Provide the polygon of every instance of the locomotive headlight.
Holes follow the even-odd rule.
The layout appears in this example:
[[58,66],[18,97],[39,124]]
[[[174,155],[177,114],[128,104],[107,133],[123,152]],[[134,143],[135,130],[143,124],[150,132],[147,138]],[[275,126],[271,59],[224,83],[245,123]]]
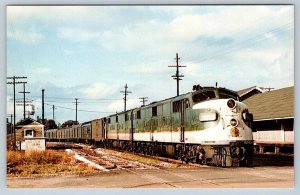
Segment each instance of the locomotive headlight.
[[230,125],[234,127],[236,127],[238,125],[238,121],[236,119],[232,118],[230,121]]
[[227,102],[227,106],[231,109],[234,109],[236,107],[236,103],[233,99],[229,99]]

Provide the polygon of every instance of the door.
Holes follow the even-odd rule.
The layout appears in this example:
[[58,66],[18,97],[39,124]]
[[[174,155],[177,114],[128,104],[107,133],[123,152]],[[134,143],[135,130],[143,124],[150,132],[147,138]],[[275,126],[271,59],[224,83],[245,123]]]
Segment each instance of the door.
[[186,112],[187,100],[181,100],[180,105],[179,115],[180,119],[180,131],[179,129],[180,140],[181,142],[185,142],[185,122],[186,118],[185,120]]

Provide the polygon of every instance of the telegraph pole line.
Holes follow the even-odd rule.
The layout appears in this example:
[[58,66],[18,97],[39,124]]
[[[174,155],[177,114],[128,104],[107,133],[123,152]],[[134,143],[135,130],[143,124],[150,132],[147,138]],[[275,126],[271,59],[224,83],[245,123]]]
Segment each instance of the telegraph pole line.
[[140,103],[141,101],[143,103],[142,106],[145,106],[145,102],[149,101],[148,100],[147,101],[148,97],[142,97],[138,99],[141,99]]
[[267,87],[263,89],[266,91],[267,89],[269,93],[272,89],[273,89],[275,88]]
[[133,93],[131,91],[127,91],[128,88],[127,83],[124,88],[125,88],[125,91],[119,91],[124,94],[124,99],[123,97],[124,101],[124,111],[126,111],[126,105],[127,97],[128,93]]
[[54,116],[55,105],[52,106],[53,114],[53,121],[55,120],[55,116],[54,118],[55,114]]
[[18,77],[15,76],[11,77],[7,77],[7,79],[12,79],[12,82],[7,82],[7,84],[11,84],[13,85],[14,97],[14,112],[13,117],[14,115],[13,125],[14,141],[13,149],[16,150],[16,133],[15,129],[16,115],[16,103],[15,98],[16,100],[15,93],[15,85],[17,84],[26,83],[28,82],[17,81],[16,83],[16,79],[27,79],[27,77],[21,76],[23,77]]
[[55,120],[55,113],[54,112],[56,108],[55,109],[55,105],[52,105],[53,115],[53,127],[51,128],[54,128]]
[[81,103],[79,102],[78,101],[78,98],[75,98],[75,102],[72,103],[75,103],[76,107],[76,120],[75,118],[76,123],[78,123],[77,120],[77,113],[78,109],[77,111],[78,105],[78,103]]
[[167,66],[170,67],[176,67],[176,71],[175,75],[172,75],[173,79],[177,81],[177,96],[179,96],[179,81],[183,79],[180,78],[185,76],[183,75],[179,75],[179,67],[185,67],[187,66],[183,66],[179,65],[179,62],[180,58],[178,57],[178,53],[176,53],[176,59],[175,57],[176,61],[176,66]]
[[31,92],[26,92],[25,88],[25,84],[27,83],[23,83],[23,91],[22,91],[18,93],[23,93],[23,117],[25,121],[26,116],[25,112],[26,114],[25,110],[26,112],[25,108],[26,104],[25,95],[26,93],[30,93]]
[[13,123],[12,119],[13,115],[11,113],[10,117],[11,121],[10,119],[10,137],[13,137],[11,136],[13,132],[13,128],[12,121]]
[[42,89],[42,124],[45,125],[44,122],[44,93],[45,89]]

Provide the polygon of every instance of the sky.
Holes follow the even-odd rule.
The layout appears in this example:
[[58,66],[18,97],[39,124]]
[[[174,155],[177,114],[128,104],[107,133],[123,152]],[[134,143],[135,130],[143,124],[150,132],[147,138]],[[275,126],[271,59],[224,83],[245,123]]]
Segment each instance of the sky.
[[[219,86],[235,90],[245,89],[252,86],[269,87],[277,89],[294,85],[294,7],[290,5],[221,6],[213,6],[7,6],[7,76],[27,76],[19,81],[27,81],[26,91],[31,92],[25,96],[34,103],[36,113],[33,117],[41,116],[42,89],[45,89],[45,118],[52,119],[53,115],[52,104],[57,108],[54,110],[56,122],[62,123],[67,120],[75,120],[75,98],[78,98],[78,119],[80,123],[123,111],[124,107],[123,94],[125,83],[131,93],[127,97],[127,109],[141,106],[140,97],[148,97],[148,103],[176,96],[176,82],[171,76],[175,74],[175,68],[167,67],[176,64],[175,57],[177,52],[180,58],[179,64],[187,67],[180,68],[180,74],[185,75],[180,83],[180,94],[192,91],[192,86],[196,84],[203,86],[214,86],[217,81]],[[12,85],[7,85],[7,114],[13,114],[13,90]],[[17,121],[23,117],[23,106],[17,106]],[[16,92],[22,91],[24,87],[20,83],[16,87]],[[23,94],[16,93],[16,98],[21,101]]]

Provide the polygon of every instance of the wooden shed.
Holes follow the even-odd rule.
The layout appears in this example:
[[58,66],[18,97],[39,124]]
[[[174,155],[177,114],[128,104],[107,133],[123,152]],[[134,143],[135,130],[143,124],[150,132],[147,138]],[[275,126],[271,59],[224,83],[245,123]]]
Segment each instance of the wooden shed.
[[45,149],[45,140],[44,129],[44,125],[30,118],[26,118],[28,119],[23,120],[16,124],[15,131],[16,129],[16,142],[17,144],[20,148],[26,150],[31,148],[27,148],[29,147],[33,147],[33,149]]

